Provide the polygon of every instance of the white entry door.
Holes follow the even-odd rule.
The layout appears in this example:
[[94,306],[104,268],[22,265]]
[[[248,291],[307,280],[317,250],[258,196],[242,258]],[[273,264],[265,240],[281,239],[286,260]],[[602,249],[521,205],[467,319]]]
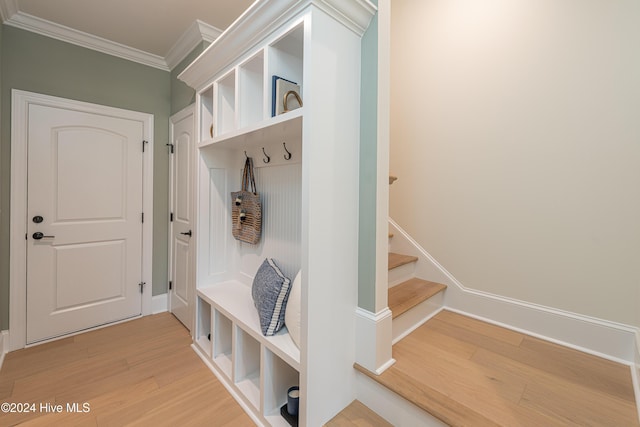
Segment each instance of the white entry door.
[[60,108],[32,104],[29,108],[28,124],[27,246],[27,344],[139,315],[141,311],[143,179],[143,124],[139,121]]
[[171,312],[191,331],[192,327],[192,306],[195,292],[194,275],[193,214],[194,210],[193,203],[194,163],[194,135],[195,131],[194,110],[192,106],[171,117],[171,140],[173,144],[170,148],[171,169],[170,176],[170,210],[170,237],[171,241],[170,258],[170,286],[169,295]]

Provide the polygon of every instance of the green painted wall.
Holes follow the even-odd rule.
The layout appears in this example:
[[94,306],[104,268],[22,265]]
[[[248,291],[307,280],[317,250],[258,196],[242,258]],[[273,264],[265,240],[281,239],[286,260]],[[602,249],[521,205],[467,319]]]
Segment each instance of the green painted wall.
[[0,185],[0,330],[8,329],[9,248],[10,172],[10,157],[11,89],[18,89],[126,109],[154,114],[154,202],[153,295],[165,293],[167,288],[168,220],[168,154],[165,145],[168,141],[168,121],[171,103],[170,73],[45,37],[9,26],[3,26],[1,44],[1,84]]
[[[377,105],[378,63],[378,15],[376,14],[362,39],[361,50],[361,97],[360,164],[359,237],[359,268],[358,291],[358,306],[371,312],[375,311],[376,208],[377,152]],[[377,5],[377,0],[372,1]]]
[[195,90],[190,87],[176,77],[191,63],[191,62],[205,50],[209,43],[203,41],[190,52],[171,72],[171,116],[186,107],[195,102]]

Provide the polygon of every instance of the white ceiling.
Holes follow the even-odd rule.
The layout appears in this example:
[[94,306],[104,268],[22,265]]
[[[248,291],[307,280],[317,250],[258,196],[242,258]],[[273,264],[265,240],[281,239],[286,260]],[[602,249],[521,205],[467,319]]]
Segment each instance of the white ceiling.
[[253,0],[0,0],[0,12],[4,23],[133,60],[140,57],[138,61],[159,68],[171,69],[201,40],[212,41],[252,4]]

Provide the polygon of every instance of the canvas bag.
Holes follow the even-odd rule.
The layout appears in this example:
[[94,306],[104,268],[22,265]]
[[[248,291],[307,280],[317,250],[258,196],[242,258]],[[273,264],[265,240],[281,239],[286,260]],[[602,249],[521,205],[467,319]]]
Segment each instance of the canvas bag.
[[261,239],[262,212],[260,198],[256,188],[252,158],[247,157],[244,166],[242,178],[242,187],[241,191],[231,192],[232,204],[232,234],[235,239],[252,244],[257,244]]

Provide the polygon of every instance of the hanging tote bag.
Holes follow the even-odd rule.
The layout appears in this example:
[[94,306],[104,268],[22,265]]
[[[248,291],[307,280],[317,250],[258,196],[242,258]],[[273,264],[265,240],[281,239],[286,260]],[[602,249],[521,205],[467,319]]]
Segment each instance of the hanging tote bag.
[[256,244],[260,241],[262,224],[262,212],[260,198],[256,188],[252,158],[247,157],[244,166],[242,178],[242,191],[231,192],[232,204],[232,234],[235,239],[252,244]]

